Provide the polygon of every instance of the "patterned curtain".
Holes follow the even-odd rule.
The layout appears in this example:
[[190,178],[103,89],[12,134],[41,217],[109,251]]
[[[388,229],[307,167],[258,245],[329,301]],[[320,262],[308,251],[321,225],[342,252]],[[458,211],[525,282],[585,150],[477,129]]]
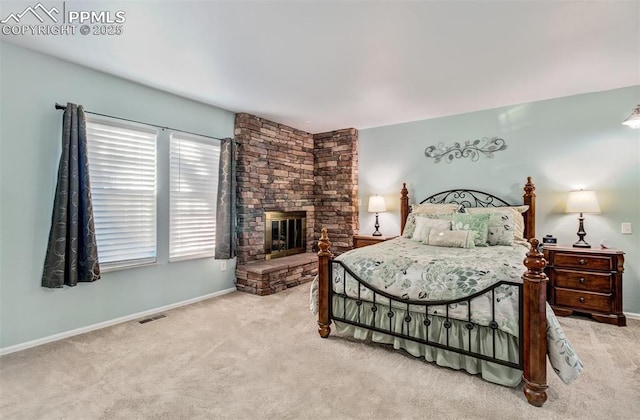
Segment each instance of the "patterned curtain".
[[100,273],[94,225],[88,166],[85,119],[83,107],[68,102],[63,118],[62,149],[58,172],[58,178],[54,202],[51,227],[42,279],[42,286],[52,288],[67,286],[75,286],[79,282],[91,282],[100,278]]
[[236,173],[235,162],[236,150],[235,141],[230,138],[222,140],[221,147],[219,169],[219,178],[216,215],[216,236],[215,259],[229,259],[236,256]]

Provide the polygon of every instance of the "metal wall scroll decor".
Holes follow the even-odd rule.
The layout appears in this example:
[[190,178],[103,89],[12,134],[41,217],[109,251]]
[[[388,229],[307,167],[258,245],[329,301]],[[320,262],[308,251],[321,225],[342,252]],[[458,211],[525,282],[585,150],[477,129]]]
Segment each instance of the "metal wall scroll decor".
[[451,163],[454,159],[461,158],[470,158],[473,162],[477,161],[482,154],[489,158],[493,157],[494,152],[505,150],[507,147],[505,140],[497,137],[490,138],[484,137],[484,138],[471,141],[467,140],[462,144],[456,141],[452,146],[446,147],[442,142],[435,146],[430,146],[425,149],[425,155],[430,158],[434,158],[436,164],[444,159],[447,163]]

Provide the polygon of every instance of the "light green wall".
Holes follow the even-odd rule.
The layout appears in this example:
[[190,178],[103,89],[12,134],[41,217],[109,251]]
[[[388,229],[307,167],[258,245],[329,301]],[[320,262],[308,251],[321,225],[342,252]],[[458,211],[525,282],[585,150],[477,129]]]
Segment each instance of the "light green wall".
[[[603,213],[598,215],[586,215],[585,227],[588,234],[586,240],[597,247],[603,238],[625,252],[625,263],[623,304],[625,312],[640,313],[640,130],[633,130],[620,124],[640,101],[640,86],[542,101],[448,117],[369,129],[359,130],[359,194],[363,204],[360,208],[360,228],[363,233],[373,232],[373,217],[366,212],[366,201],[370,194],[379,193],[385,196],[390,212],[379,214],[382,234],[397,234],[399,230],[399,192],[403,181],[407,183],[411,198],[420,201],[432,193],[458,187],[484,190],[520,203],[526,176],[532,176],[537,188],[537,237],[552,233],[563,245],[577,241],[577,215],[562,213],[567,191],[581,187],[596,191]],[[424,148],[442,142],[449,147],[454,142],[495,136],[506,139],[508,148],[495,154],[493,160],[482,156],[476,163],[466,159],[458,159],[449,164],[424,157]],[[620,222],[632,222],[634,231],[633,235],[621,235]]]
[[[59,289],[41,288],[40,281],[50,223],[60,149],[62,112],[54,110],[54,103],[76,102],[83,105],[86,110],[169,126],[219,137],[233,136],[234,120],[233,113],[152,89],[11,45],[0,41],[1,208],[0,213],[0,349],[14,345],[102,322],[234,287],[234,261],[229,262],[227,272],[220,271],[219,262],[211,258],[173,263],[166,263],[166,253],[159,249],[159,265],[105,273],[98,282]],[[166,196],[159,187],[160,203],[158,215],[161,224],[168,220]],[[159,244],[167,241],[165,231],[159,229]],[[165,149],[166,135],[160,138],[159,149]],[[184,77],[190,77],[186,68]]]

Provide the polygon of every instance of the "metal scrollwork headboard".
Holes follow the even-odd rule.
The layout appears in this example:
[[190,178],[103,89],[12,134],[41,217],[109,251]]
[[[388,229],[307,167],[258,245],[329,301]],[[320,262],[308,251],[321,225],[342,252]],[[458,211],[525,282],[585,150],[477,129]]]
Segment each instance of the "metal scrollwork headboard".
[[[476,207],[496,207],[511,206],[508,202],[491,194],[480,191],[467,189],[455,189],[434,194],[421,201],[420,204],[429,203],[456,203],[461,205],[465,208]],[[528,239],[535,238],[536,232],[536,201],[535,186],[531,177],[527,177],[527,181],[524,186],[523,205],[528,206],[528,210],[523,213],[524,223],[524,238]],[[411,209],[406,183],[404,183],[401,191],[400,204],[400,233],[404,232],[407,219]]]
[[491,194],[475,190],[459,189],[440,192],[429,197],[420,202],[420,204],[430,203],[435,204],[451,203],[460,204],[463,208],[484,207],[495,207],[512,206],[508,202]]

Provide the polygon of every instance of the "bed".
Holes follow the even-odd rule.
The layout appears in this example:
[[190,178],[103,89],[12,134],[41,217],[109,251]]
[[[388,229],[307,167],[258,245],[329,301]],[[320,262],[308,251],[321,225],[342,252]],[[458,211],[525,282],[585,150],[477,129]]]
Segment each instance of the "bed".
[[324,339],[330,335],[332,320],[338,332],[361,339],[388,344],[440,365],[481,375],[486,380],[507,386],[517,386],[524,381],[523,391],[529,404],[540,407],[547,399],[546,359],[548,355],[554,370],[567,384],[579,375],[582,365],[546,302],[546,277],[543,271],[546,265],[535,238],[535,186],[529,176],[524,187],[523,205],[514,206],[494,195],[475,190],[449,190],[428,197],[417,205],[409,206],[408,192],[404,184],[401,193],[401,237],[375,245],[354,249],[334,258],[331,252],[327,230],[323,229],[319,243],[318,276],[312,287],[312,302],[317,303],[319,333]]

